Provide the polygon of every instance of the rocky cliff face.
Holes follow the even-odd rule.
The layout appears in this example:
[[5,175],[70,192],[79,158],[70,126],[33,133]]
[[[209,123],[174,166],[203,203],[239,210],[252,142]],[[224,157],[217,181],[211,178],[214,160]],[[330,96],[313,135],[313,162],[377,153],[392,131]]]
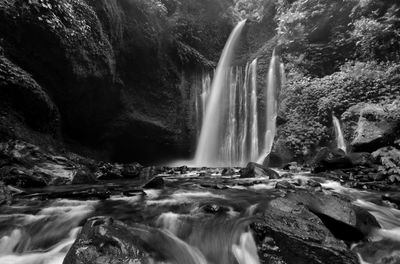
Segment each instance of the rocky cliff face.
[[99,1],[89,0],[46,1],[7,0],[0,2],[0,80],[2,119],[1,131],[5,138],[21,138],[46,145],[55,140],[63,139],[80,149],[83,144],[92,151],[105,153],[104,157],[120,161],[138,160],[144,163],[158,161],[161,157],[186,155],[194,136],[191,132],[193,128],[188,120],[191,111],[184,102],[190,92],[180,84],[190,81],[194,73],[205,71],[213,67],[232,27],[232,20],[224,14],[231,3],[227,1],[158,1],[124,0]]

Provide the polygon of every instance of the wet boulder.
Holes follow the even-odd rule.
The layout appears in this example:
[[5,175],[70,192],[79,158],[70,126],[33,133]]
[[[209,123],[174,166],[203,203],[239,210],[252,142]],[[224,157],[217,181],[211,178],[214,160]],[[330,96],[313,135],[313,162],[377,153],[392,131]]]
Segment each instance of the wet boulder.
[[240,178],[259,178],[263,177],[264,178],[266,177],[270,179],[276,179],[280,178],[279,174],[275,171],[262,165],[253,162],[249,162],[246,168],[240,170]]
[[353,167],[353,165],[350,158],[346,156],[345,152],[342,150],[338,149],[334,149],[332,150],[325,147],[319,150],[319,151],[314,158],[311,163],[312,170],[315,174],[316,173],[333,170],[338,169],[349,168]]
[[122,169],[121,174],[124,178],[134,178],[139,177],[140,173],[143,168],[143,166],[138,163],[132,163],[130,164],[124,164]]
[[284,165],[284,161],[281,156],[277,153],[271,152],[265,159],[263,163],[263,165],[267,167],[280,168]]
[[165,185],[164,179],[162,177],[158,176],[152,179],[143,186],[143,189],[163,189]]
[[47,186],[47,182],[44,175],[35,175],[32,169],[28,169],[23,167],[17,166],[7,166],[0,169],[0,178],[5,184],[14,186],[22,188],[39,188]]
[[[311,212],[304,206],[286,198],[278,198],[270,202],[266,207],[257,209],[256,217],[262,220],[257,221],[251,226],[255,235],[256,241],[260,250],[259,254],[262,259],[267,261],[275,259],[281,259],[288,264],[318,264],[322,263],[339,264],[354,264],[358,263],[356,255],[349,250],[345,243],[335,238],[330,231],[324,224],[321,219]],[[270,244],[274,245],[272,251]],[[283,263],[281,262],[271,262],[274,263]]]
[[293,185],[293,184],[289,182],[284,180],[285,181],[280,181],[276,183],[275,188],[278,189],[291,189],[293,190],[297,188]]
[[82,169],[78,169],[72,180],[72,184],[74,185],[85,184],[93,184],[97,183],[97,178],[95,174],[89,170],[88,169],[80,168]]
[[[390,114],[399,111],[395,104],[384,105],[370,104],[366,103],[357,105],[347,110],[348,119],[350,120],[347,125],[349,131],[353,131],[350,136],[351,140],[351,144],[353,151],[360,152],[372,152],[378,149],[393,144],[397,134],[400,121]],[[349,122],[353,120],[352,119],[357,121]]]
[[353,153],[348,153],[347,156],[351,161],[353,165],[358,166],[372,166],[374,159],[371,153],[367,152],[351,152]]
[[10,191],[6,185],[2,182],[0,182],[0,205],[5,204],[10,204],[12,201],[12,195]]
[[371,234],[375,229],[380,228],[380,226],[375,217],[365,210],[354,205],[345,197],[333,193],[313,192],[306,190],[298,190],[295,192],[289,193],[285,198],[297,204],[302,204],[311,212],[319,217],[327,228],[331,231],[334,236],[342,240],[349,242],[357,242],[363,240]]
[[235,170],[232,168],[224,168],[221,173],[222,176],[231,176],[235,175]]
[[106,163],[102,163],[101,165],[100,163],[98,174],[99,174],[98,179],[99,180],[106,180],[104,181],[113,180],[118,180],[123,179],[122,172],[122,165],[116,164]]
[[364,243],[357,245],[353,250],[358,253],[365,262],[361,263],[385,264],[396,264],[400,263],[400,242],[389,239],[384,239],[375,241],[368,243]]
[[101,217],[96,217],[88,220],[80,232],[75,242],[67,254],[62,264],[95,264],[106,263],[125,264],[129,263],[144,264],[151,263],[148,255],[144,249],[139,235],[131,228],[119,221],[115,221],[111,218]]
[[72,160],[64,156],[58,155],[49,151],[44,150],[35,145],[19,140],[11,140],[6,142],[0,143],[0,168],[0,178],[8,185],[24,188],[34,188],[43,187],[49,185],[53,185],[70,184],[73,180],[75,176],[84,173],[80,170],[88,171],[88,165],[84,164],[79,164],[80,160],[85,160],[76,157]]

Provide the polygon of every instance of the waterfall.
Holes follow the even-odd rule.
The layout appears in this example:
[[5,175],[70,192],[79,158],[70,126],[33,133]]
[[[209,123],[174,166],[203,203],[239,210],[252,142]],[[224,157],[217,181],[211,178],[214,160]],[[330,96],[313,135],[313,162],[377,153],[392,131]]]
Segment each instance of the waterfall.
[[221,132],[223,131],[224,117],[228,114],[224,105],[224,100],[223,93],[226,88],[226,81],[230,74],[230,67],[236,45],[247,20],[242,20],[233,30],[225,46],[213,79],[211,91],[208,101],[198,144],[195,156],[195,164],[198,166],[216,166],[221,165],[220,160],[221,160],[220,143],[224,136]]
[[277,95],[281,85],[281,80],[283,72],[282,65],[278,56],[274,49],[270,63],[268,74],[267,86],[266,91],[266,125],[264,143],[264,147],[258,160],[257,159],[257,163],[263,164],[264,160],[268,156],[272,149],[273,144],[276,132],[276,122],[278,107],[278,101]]
[[195,116],[197,132],[197,136],[199,139],[202,124],[205,114],[207,104],[207,100],[208,100],[211,88],[211,77],[210,73],[204,73],[200,76],[202,77],[197,76],[194,83],[195,87],[195,99],[194,104]]
[[251,144],[250,161],[255,161],[257,158],[259,154],[259,148],[258,143],[259,145],[258,136],[258,121],[257,100],[257,58],[252,61],[250,68],[251,68],[251,115],[252,119],[251,128]]
[[346,146],[345,142],[342,129],[341,128],[340,122],[336,116],[332,115],[333,122],[335,130],[335,132],[337,143],[337,148],[343,150],[346,154],[347,152]]

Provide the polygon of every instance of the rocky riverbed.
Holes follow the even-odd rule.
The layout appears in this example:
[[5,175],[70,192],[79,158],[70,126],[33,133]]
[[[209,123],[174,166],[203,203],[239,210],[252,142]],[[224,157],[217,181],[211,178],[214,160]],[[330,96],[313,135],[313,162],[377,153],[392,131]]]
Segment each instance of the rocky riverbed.
[[0,195],[0,263],[155,263],[289,263],[358,263],[362,259],[368,263],[395,263],[399,262],[397,233],[400,213],[396,208],[395,194],[353,189],[341,185],[340,180],[327,179],[323,174],[312,174],[291,164],[286,171],[275,171],[253,163],[244,168],[197,168],[143,167],[136,163],[122,165],[107,163],[100,163],[71,154],[58,154],[46,152],[35,146],[21,141],[10,141],[1,145],[2,157]]

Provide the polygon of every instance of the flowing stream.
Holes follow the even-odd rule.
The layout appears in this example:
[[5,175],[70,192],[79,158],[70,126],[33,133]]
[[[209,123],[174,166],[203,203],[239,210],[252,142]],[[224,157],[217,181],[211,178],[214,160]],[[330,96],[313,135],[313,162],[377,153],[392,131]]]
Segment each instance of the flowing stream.
[[[145,194],[140,194],[130,197],[122,195],[103,200],[91,200],[83,201],[63,199],[56,199],[45,201],[38,199],[28,200],[22,199],[9,206],[0,206],[0,264],[61,264],[68,250],[76,238],[83,221],[92,216],[109,216],[129,224],[144,224],[155,229],[148,238],[153,240],[154,249],[167,255],[172,263],[182,263],[209,264],[213,263],[230,264],[236,262],[240,264],[256,264],[260,263],[256,245],[252,232],[248,228],[253,211],[263,203],[276,198],[279,192],[274,187],[278,181],[287,180],[294,183],[306,180],[311,176],[301,174],[279,180],[257,179],[258,183],[248,184],[256,179],[240,179],[236,176],[221,176],[221,170],[213,170],[210,174],[202,169],[179,175],[162,175],[167,182],[167,187],[162,190],[145,190]],[[377,218],[382,227],[373,234],[370,241],[400,241],[400,211],[375,202],[379,200],[380,194],[346,188],[336,182],[319,179],[324,189],[346,194],[353,200],[355,204],[368,210]],[[123,182],[108,183],[109,187],[122,186],[129,189],[141,185],[137,182]],[[369,252],[364,252],[361,258],[370,259]],[[53,187],[48,191],[53,191],[67,187]],[[216,188],[222,183],[227,188]]]

